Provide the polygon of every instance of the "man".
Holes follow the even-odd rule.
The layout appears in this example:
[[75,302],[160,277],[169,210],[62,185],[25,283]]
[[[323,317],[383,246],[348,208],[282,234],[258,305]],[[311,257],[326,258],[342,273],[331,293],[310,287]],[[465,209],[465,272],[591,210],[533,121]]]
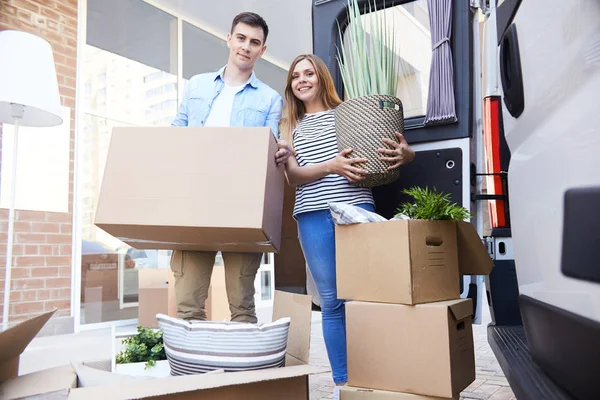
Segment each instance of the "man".
[[[263,18],[254,13],[244,12],[234,18],[227,40],[229,55],[226,65],[215,73],[207,73],[193,76],[187,84],[179,111],[171,126],[269,126],[277,139],[279,136],[278,125],[281,117],[282,99],[277,92],[256,78],[253,70],[256,63],[266,50],[265,44],[268,34],[268,27]],[[207,298],[216,252],[173,251],[171,266],[175,276],[175,288],[178,314],[180,318],[206,320],[205,303]],[[254,301],[254,280],[261,263],[262,253],[237,253],[223,252],[225,268],[226,288],[232,321],[252,323],[257,323]],[[274,161],[280,165],[285,163],[291,154],[290,148],[281,144]]]

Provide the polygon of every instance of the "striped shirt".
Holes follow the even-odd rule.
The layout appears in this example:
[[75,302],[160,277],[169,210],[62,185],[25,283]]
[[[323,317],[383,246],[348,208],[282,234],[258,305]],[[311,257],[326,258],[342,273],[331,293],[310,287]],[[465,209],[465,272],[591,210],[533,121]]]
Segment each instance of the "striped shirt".
[[[336,137],[334,110],[329,110],[313,114],[306,114],[293,131],[293,141],[297,160],[300,167],[321,163],[335,158],[339,152]],[[371,189],[352,186],[345,177],[335,174],[331,174],[313,182],[296,186],[296,199],[293,216],[305,212],[328,209],[331,202],[340,202],[354,205],[367,203],[374,204]]]

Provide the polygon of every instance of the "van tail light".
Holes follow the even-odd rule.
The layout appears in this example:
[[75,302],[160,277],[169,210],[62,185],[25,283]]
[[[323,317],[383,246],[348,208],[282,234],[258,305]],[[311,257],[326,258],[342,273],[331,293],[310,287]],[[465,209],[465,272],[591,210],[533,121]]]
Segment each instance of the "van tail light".
[[508,203],[508,195],[506,175],[508,168],[508,164],[510,157],[510,153],[504,137],[502,122],[501,105],[501,98],[497,96],[493,96],[484,98],[483,111],[483,131],[486,156],[487,170],[486,178],[489,209],[492,228],[506,228],[510,227]]

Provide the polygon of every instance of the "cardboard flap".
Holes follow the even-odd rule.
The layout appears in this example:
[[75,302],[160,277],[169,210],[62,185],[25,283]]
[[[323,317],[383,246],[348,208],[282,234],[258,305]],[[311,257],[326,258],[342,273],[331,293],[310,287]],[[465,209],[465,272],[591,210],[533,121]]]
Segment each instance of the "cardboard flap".
[[493,267],[493,262],[481,238],[477,232],[473,224],[469,222],[457,221],[456,226],[459,265],[460,275],[489,275]]
[[87,400],[91,398],[106,399],[110,398],[115,400],[164,396],[164,395],[238,385],[297,377],[328,372],[323,368],[305,365],[300,366],[266,369],[262,370],[204,375],[191,375],[154,379],[137,383],[128,383],[120,385],[107,387],[94,387],[73,389],[70,393],[68,399],[75,399]]
[[0,365],[19,356],[57,310],[55,309],[20,323],[0,333]]
[[67,365],[48,369],[24,375],[17,377],[6,382],[0,386],[0,398],[5,399],[17,399],[28,398],[32,396],[40,395],[58,391],[77,387],[77,375],[71,366]]
[[448,306],[452,314],[457,321],[459,321],[472,316],[473,312],[473,305],[471,299],[463,299],[451,302]]
[[287,358],[293,357],[304,364],[309,364],[311,325],[312,297],[307,295],[302,295],[279,291],[275,291],[272,319],[274,321],[281,318],[290,317],[291,321],[288,337]]

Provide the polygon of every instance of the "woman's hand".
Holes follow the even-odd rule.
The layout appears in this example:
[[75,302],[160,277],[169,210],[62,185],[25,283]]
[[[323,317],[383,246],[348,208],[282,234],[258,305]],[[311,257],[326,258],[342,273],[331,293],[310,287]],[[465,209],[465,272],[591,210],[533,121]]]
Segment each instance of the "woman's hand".
[[387,169],[390,170],[397,168],[402,165],[412,162],[415,156],[415,152],[410,148],[403,135],[395,131],[395,135],[398,139],[399,143],[393,141],[387,138],[383,138],[382,141],[386,144],[393,148],[391,149],[381,148],[377,151],[384,156],[380,156],[380,160],[392,163],[395,163]]
[[275,160],[278,166],[286,163],[293,152],[291,147],[288,143],[283,140],[278,140],[277,143],[278,147],[278,151],[275,154]]
[[330,164],[329,169],[330,173],[341,175],[348,179],[349,182],[353,183],[362,180],[367,173],[367,171],[361,168],[356,167],[352,164],[361,163],[365,163],[369,160],[365,158],[346,158],[354,150],[350,149],[345,149],[338,154],[335,159],[329,161]]

